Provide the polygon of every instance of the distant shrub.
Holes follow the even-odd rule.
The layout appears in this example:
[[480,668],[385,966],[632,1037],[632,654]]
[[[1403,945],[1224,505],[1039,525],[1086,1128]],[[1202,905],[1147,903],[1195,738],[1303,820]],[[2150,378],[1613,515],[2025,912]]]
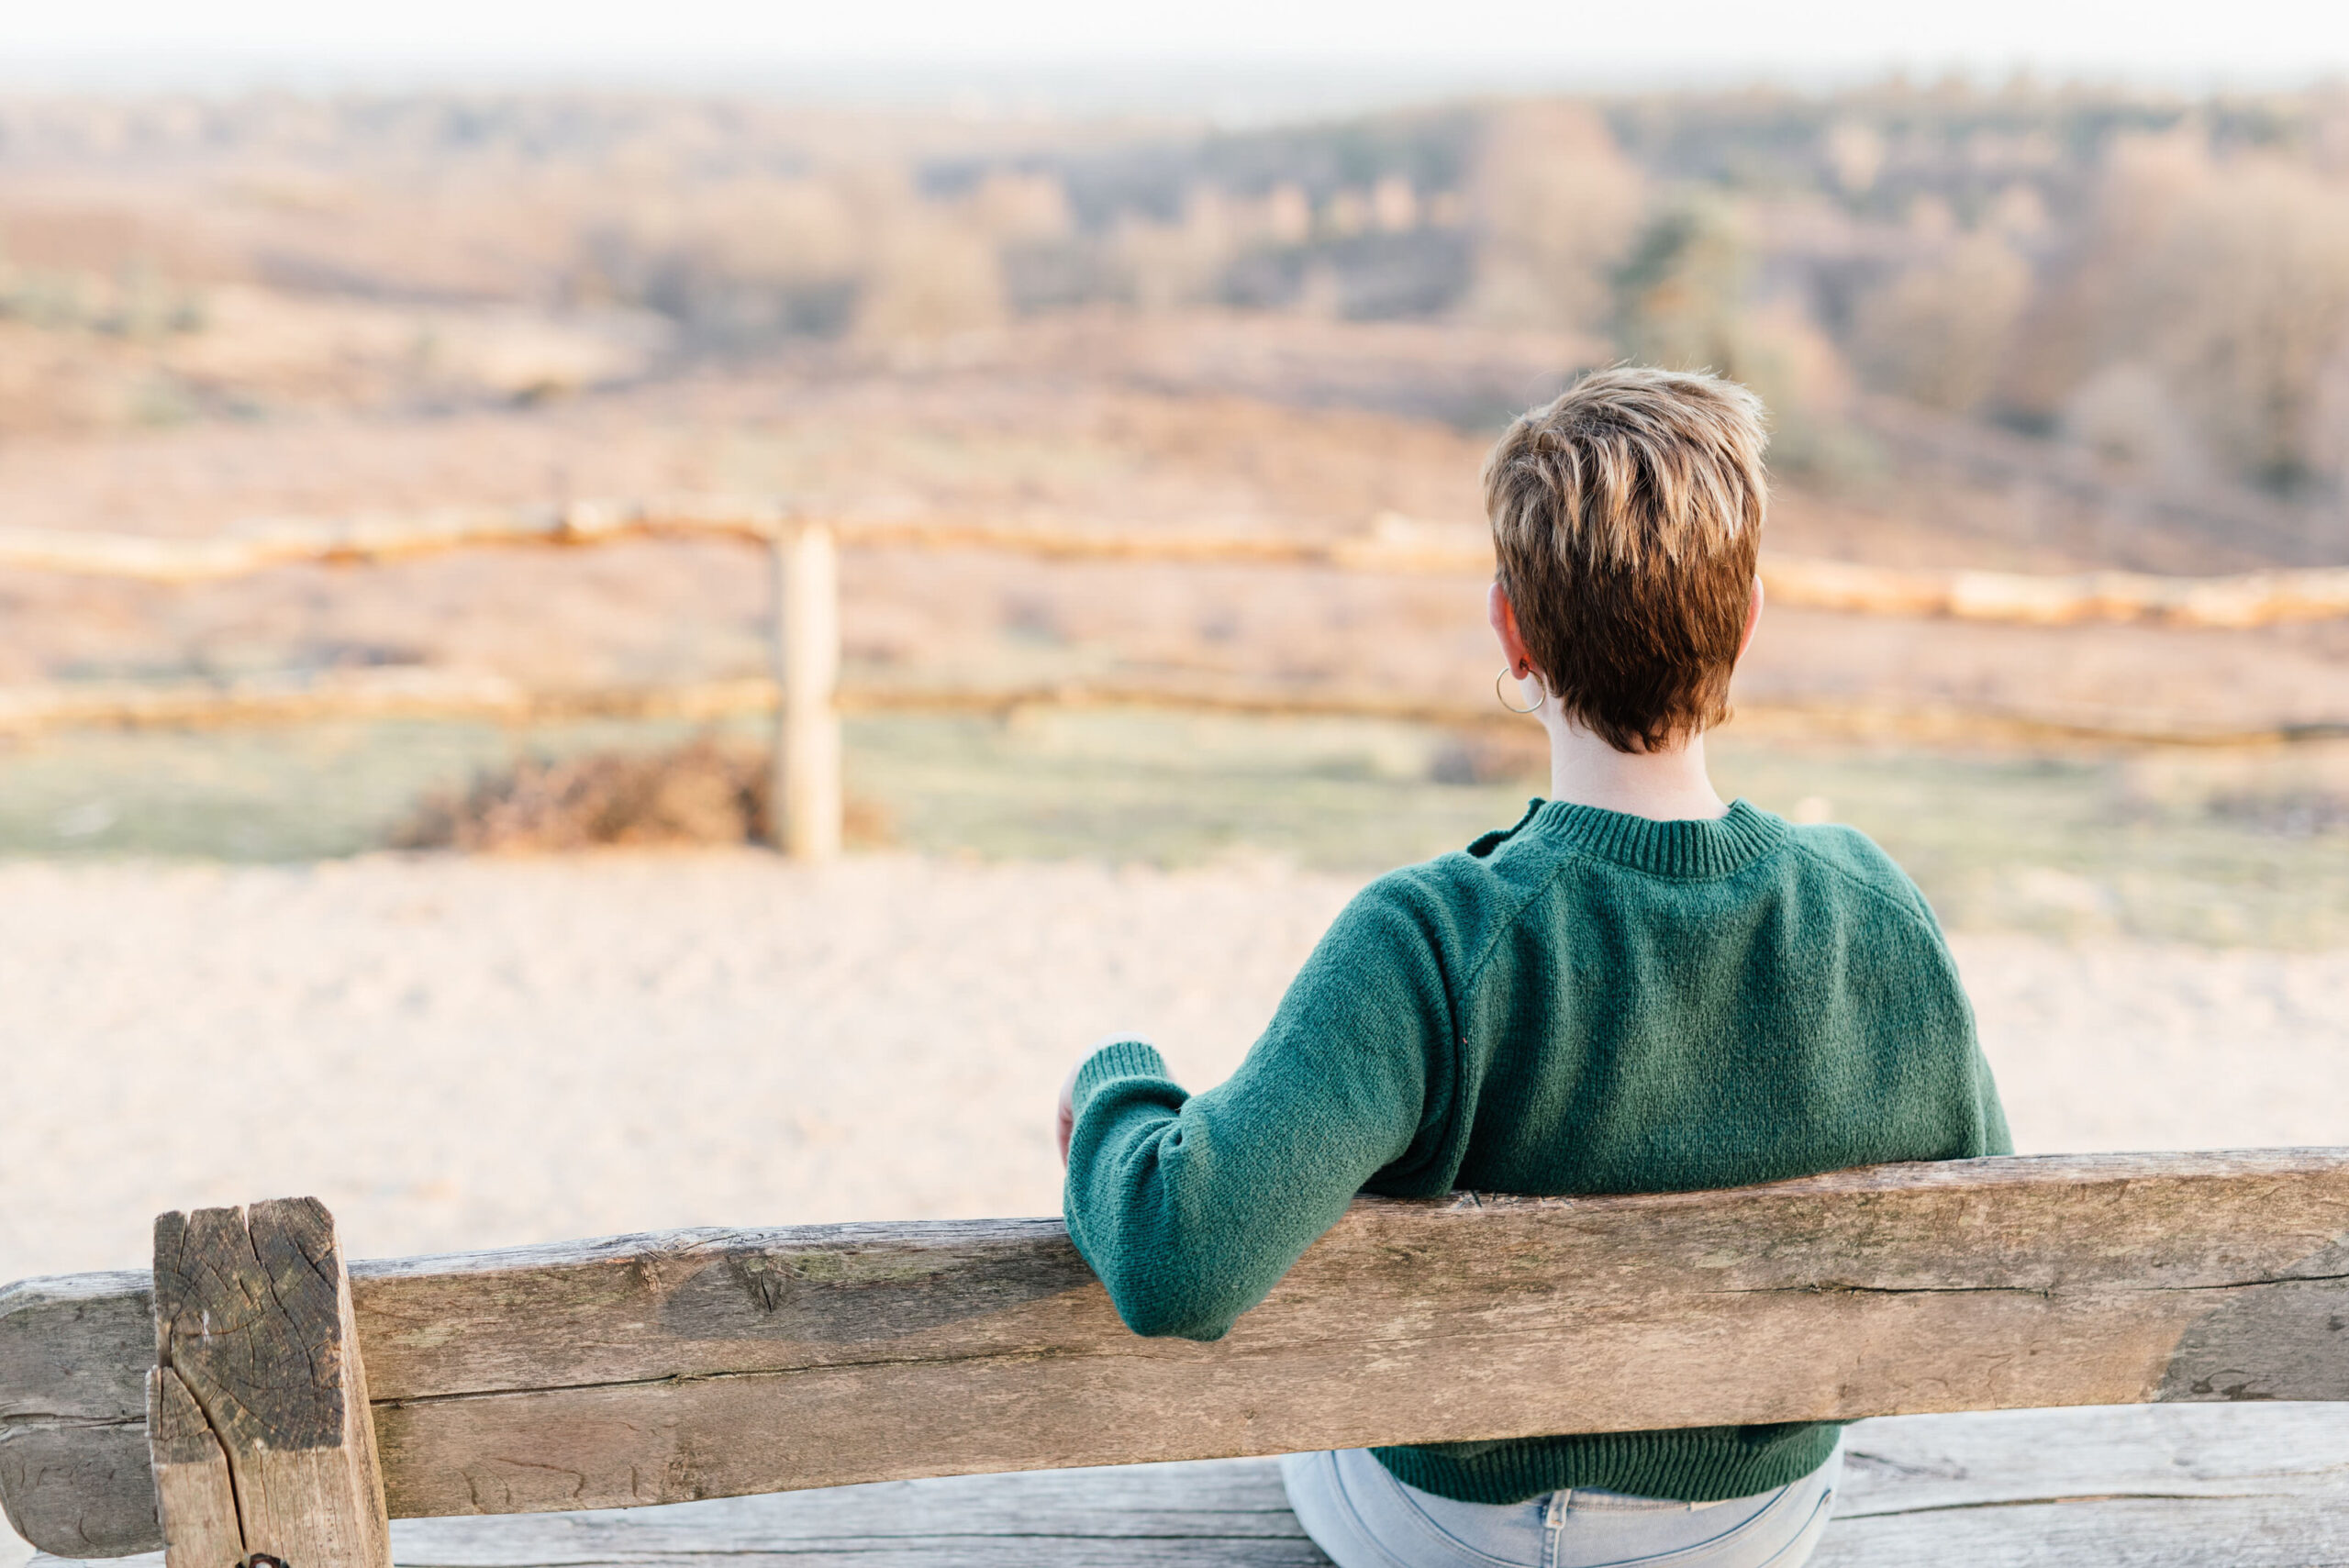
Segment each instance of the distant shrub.
[[[727,748],[706,737],[671,751],[651,753],[600,751],[559,761],[529,760],[475,779],[470,787],[429,797],[391,834],[392,848],[451,849],[475,853],[557,852],[602,846],[730,845],[770,841],[770,781],[767,759],[759,752]],[[849,807],[848,836],[852,844],[885,841],[886,830],[877,812],[853,801]]]
[[1609,280],[1638,235],[1646,203],[1643,176],[1620,150],[1603,120],[1585,105],[1560,102],[1514,105],[1493,114],[1477,161],[1474,197],[1481,242],[1466,315],[1498,325],[1586,330],[1601,323],[1611,303]]
[[2175,470],[2180,446],[2238,479],[2289,495],[2340,485],[2349,459],[2349,191],[2337,177],[2270,149],[2216,150],[2207,129],[2190,120],[2167,133],[2114,138],[2068,274],[2022,342],[2024,381],[2072,434],[2108,456]]
[[1908,269],[1862,301],[1857,313],[1855,350],[1860,361],[1876,382],[1918,402],[1954,413],[1972,413],[1987,402],[2007,362],[2011,339],[2032,295],[2032,270],[2002,237],[1987,232],[1967,235],[1928,261]]
[[1549,754],[1545,738],[1531,725],[1508,730],[1454,735],[1438,747],[1430,759],[1427,776],[1431,783],[1453,785],[1482,786],[1511,783],[1530,783],[1547,778]]
[[2091,451],[2103,462],[2164,479],[2192,482],[2210,478],[2199,436],[2157,373],[2137,361],[2124,360],[2104,366],[2078,385],[2065,402],[2058,428],[2066,439]]
[[2212,818],[2288,838],[2301,839],[2349,830],[2349,795],[2320,789],[2302,789],[2276,793],[2240,791],[2217,795],[2207,803],[2206,812]]
[[1873,458],[1847,419],[1851,374],[1836,344],[1801,304],[1784,296],[1756,300],[1754,247],[1747,217],[1736,203],[1711,194],[1687,195],[1659,208],[1615,278],[1615,340],[1626,358],[1673,369],[1714,372],[1744,384],[1763,398],[1769,413],[1773,468],[1827,477],[1848,477],[1871,469]]
[[1619,346],[1633,361],[1673,368],[1738,376],[1738,339],[1753,283],[1753,248],[1745,217],[1737,204],[1712,193],[1687,194],[1661,206],[1641,230],[1628,256],[1612,275],[1614,328]]

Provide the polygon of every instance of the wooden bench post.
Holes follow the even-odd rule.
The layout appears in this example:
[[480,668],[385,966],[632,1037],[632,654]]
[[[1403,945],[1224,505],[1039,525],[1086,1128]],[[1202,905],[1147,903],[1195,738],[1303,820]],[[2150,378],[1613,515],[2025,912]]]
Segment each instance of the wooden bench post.
[[160,1216],[155,1226],[154,1311],[158,1361],[149,1382],[150,1444],[168,1568],[250,1568],[264,1556],[291,1568],[391,1568],[387,1516],[348,1277],[330,1214],[314,1198],[297,1198]]

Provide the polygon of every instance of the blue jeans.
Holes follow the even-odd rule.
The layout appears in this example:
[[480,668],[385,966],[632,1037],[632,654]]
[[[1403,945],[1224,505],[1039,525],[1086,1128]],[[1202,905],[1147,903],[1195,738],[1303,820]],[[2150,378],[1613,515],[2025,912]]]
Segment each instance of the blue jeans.
[[1842,1456],[1840,1445],[1825,1466],[1773,1492],[1720,1502],[1693,1504],[1580,1488],[1563,1490],[1508,1506],[1463,1503],[1421,1491],[1396,1479],[1365,1449],[1292,1454],[1281,1460],[1283,1480],[1292,1507],[1308,1533],[1339,1568],[1633,1568],[1643,1563],[1682,1568],[1797,1568],[1811,1555],[1830,1518]]

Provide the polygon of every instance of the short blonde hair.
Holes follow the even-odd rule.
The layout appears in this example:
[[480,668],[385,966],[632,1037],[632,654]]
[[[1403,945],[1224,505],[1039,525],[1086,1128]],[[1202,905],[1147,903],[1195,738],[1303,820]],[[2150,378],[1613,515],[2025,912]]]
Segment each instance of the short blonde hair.
[[1514,608],[1521,636],[1550,692],[1568,713],[1620,751],[1657,750],[1727,718],[1729,678],[1742,639],[1767,498],[1763,406],[1745,387],[1710,375],[1621,366],[1587,374],[1556,400],[1517,419],[1488,457],[1482,477],[1502,587]]

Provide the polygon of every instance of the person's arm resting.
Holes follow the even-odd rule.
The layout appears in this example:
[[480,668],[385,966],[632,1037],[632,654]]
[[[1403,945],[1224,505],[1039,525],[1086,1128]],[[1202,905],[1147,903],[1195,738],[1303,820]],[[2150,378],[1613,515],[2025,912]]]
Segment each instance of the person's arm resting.
[[1135,1333],[1215,1340],[1269,1292],[1307,1247],[1337,1221],[1364,1183],[1409,1151],[1422,1126],[1431,1081],[1449,1082],[1452,1004],[1431,921],[1408,894],[1381,883],[1364,892],[1338,919],[1291,987],[1269,1029],[1230,1080],[1194,1097],[1172,1080],[1157,1050],[1137,1040],[1108,1042],[1085,1062],[1076,1077],[1064,1207],[1071,1235]]

